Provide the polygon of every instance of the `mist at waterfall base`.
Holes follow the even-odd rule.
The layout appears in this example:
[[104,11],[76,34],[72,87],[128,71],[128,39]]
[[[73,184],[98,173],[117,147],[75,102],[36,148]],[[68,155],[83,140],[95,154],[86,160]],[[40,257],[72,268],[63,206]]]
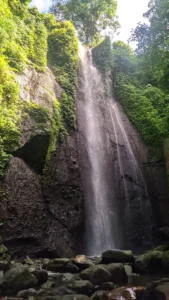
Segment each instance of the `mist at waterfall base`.
[[78,80],[77,101],[78,128],[79,130],[79,149],[81,164],[82,178],[85,196],[86,229],[85,240],[86,254],[92,256],[101,254],[104,250],[113,249],[131,249],[136,252],[149,247],[151,243],[151,212],[148,194],[142,173],[136,158],[123,123],[121,109],[118,103],[113,100],[112,95],[112,81],[111,74],[108,72],[103,76],[93,64],[92,59],[92,51],[86,49],[80,44],[79,49],[80,63]]

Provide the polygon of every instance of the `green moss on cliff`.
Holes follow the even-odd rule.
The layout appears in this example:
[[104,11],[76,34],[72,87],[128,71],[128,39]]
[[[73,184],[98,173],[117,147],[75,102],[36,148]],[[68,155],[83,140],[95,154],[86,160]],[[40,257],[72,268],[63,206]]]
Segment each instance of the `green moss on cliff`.
[[[48,160],[56,145],[56,140],[60,137],[62,140],[66,133],[66,127],[76,128],[75,106],[74,101],[78,62],[78,41],[75,30],[71,22],[57,22],[54,16],[47,14],[41,14],[36,8],[28,9],[29,0],[0,0],[0,106],[1,110],[0,115],[0,175],[2,178],[10,158],[18,143],[20,133],[19,128],[22,112],[24,111],[29,114],[36,122],[39,129],[45,130],[45,123],[51,122],[50,144],[48,154]],[[53,120],[51,120],[48,113],[44,108],[32,103],[21,103],[19,96],[19,86],[15,79],[15,73],[22,72],[27,66],[32,65],[39,70],[44,71],[47,64],[47,49],[48,51],[48,64],[55,75],[57,80],[65,91],[62,96],[61,103],[55,100]]]
[[15,80],[15,78],[11,71],[11,70],[4,56],[0,54],[0,177],[3,177],[5,169],[11,156],[10,154],[17,144],[20,132],[19,131],[18,126],[20,119],[20,111],[21,107],[19,99],[19,87]]
[[47,48],[47,31],[43,22],[43,15],[36,10],[29,10],[26,5],[29,1],[9,0],[0,0],[0,176],[2,179],[12,153],[17,145],[20,133],[19,128],[19,123],[21,118],[22,104],[19,97],[19,86],[15,79],[15,72],[22,72],[25,68],[27,64],[31,63],[30,58],[38,68],[46,66]]
[[26,101],[24,107],[24,112],[29,115],[30,115],[32,119],[34,119],[37,125],[37,128],[43,130],[44,133],[46,130],[46,125],[50,122],[50,118],[48,109],[41,106],[37,104],[30,102]]
[[62,112],[60,102],[56,99],[54,103],[53,109],[54,108],[53,116],[51,124],[50,139],[50,141],[47,156],[47,161],[49,161],[53,152],[55,151],[56,147],[56,143],[58,139],[63,140],[67,133],[66,129],[64,128],[63,121]]
[[69,126],[74,128],[76,127],[75,106],[74,100],[75,94],[75,86],[77,78],[78,58],[78,41],[75,30],[71,22],[57,22],[52,15],[47,14],[45,18],[45,23],[48,29],[49,34],[48,37],[48,48],[49,46],[48,55],[48,62],[49,66],[55,75],[58,82],[65,91],[62,98],[63,103],[61,105],[62,112],[64,119]]

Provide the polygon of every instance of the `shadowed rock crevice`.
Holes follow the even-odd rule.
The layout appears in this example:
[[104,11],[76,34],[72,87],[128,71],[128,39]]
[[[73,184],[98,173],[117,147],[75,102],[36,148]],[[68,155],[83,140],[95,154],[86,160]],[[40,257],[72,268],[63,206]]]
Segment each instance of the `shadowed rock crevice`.
[[42,174],[46,159],[49,143],[49,135],[36,135],[38,136],[33,136],[25,145],[17,150],[14,154],[14,156],[18,157],[24,160],[29,167],[30,167],[37,172],[37,173]]

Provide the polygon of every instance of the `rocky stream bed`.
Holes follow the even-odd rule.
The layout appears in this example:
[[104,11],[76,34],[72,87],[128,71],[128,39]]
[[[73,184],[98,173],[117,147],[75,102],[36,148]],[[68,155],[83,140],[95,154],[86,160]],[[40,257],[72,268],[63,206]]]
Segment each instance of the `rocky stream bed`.
[[34,259],[29,257],[17,259],[11,258],[6,247],[2,244],[2,240],[0,237],[0,299],[19,300],[27,299],[32,300],[85,300],[89,299],[98,300],[169,300],[169,246],[162,246],[137,257],[133,255],[131,251],[110,250],[102,253],[102,257],[95,257],[91,258],[81,255],[71,259],[65,258],[39,258]]

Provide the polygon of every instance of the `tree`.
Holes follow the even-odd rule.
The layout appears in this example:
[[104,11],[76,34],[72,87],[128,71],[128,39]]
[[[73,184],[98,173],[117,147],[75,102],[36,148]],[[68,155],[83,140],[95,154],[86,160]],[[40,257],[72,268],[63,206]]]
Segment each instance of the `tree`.
[[169,83],[169,0],[152,0],[149,4],[149,9],[144,15],[149,20],[149,25],[139,23],[136,29],[132,31],[131,41],[137,41],[138,45],[136,53],[143,56],[144,58],[145,65],[147,65],[147,69],[151,70],[152,77],[162,88],[169,89]]
[[87,44],[91,44],[92,45],[100,39],[101,35],[105,33],[107,34],[114,30],[118,27],[118,23],[115,17],[117,6],[116,0],[53,0],[53,5],[51,9],[54,14],[56,15],[57,19],[63,19],[71,20],[74,24],[78,32],[80,39]]

